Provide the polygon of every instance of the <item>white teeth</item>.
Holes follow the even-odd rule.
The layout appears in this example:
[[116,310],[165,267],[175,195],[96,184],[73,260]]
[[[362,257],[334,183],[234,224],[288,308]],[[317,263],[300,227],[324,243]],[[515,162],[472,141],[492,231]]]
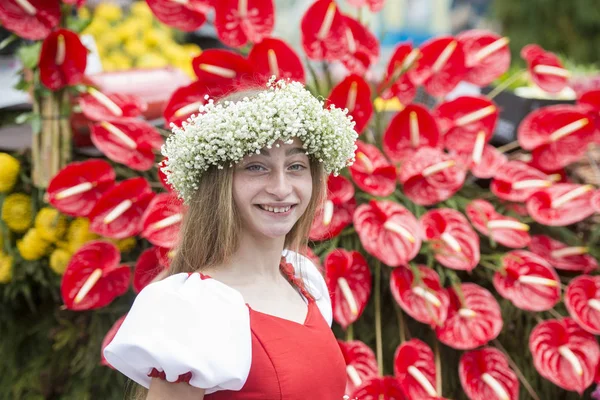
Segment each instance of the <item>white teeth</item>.
[[264,210],[271,212],[278,213],[284,213],[290,210],[291,208],[291,206],[283,207],[272,207],[264,205],[260,205],[259,207],[260,207]]

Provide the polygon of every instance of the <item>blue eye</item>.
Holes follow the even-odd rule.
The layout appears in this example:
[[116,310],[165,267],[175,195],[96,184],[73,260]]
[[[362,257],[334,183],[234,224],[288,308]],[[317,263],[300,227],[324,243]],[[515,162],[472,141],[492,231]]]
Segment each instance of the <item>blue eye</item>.
[[251,165],[247,167],[246,166],[246,170],[251,171],[260,171],[263,167],[259,165]]
[[295,164],[289,167],[289,168],[295,171],[300,171],[306,169],[302,164]]

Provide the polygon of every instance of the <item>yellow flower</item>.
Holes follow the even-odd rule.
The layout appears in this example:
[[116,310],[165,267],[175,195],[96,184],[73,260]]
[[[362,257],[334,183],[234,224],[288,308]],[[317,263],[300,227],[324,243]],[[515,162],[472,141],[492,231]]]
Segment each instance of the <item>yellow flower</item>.
[[187,43],[189,44],[184,44],[181,46],[186,53],[187,53],[189,57],[194,58],[201,54],[202,50],[201,49],[198,45],[191,43]]
[[168,44],[173,43],[171,37],[167,31],[159,29],[151,29],[144,33],[143,37],[144,41],[148,47],[161,47]]
[[92,35],[96,39],[100,37],[103,33],[111,30],[112,29],[109,23],[102,19],[96,18],[84,29],[83,33]]
[[127,54],[133,57],[139,57],[145,54],[149,50],[146,46],[143,41],[135,38],[127,40],[124,46],[124,49]]
[[110,49],[114,48],[120,45],[121,41],[119,36],[109,30],[97,38],[96,42],[98,49],[102,49],[103,54],[111,50]]
[[40,210],[36,216],[34,225],[42,237],[44,239],[51,242],[55,242],[60,239],[66,233],[67,227],[67,220],[65,216],[61,214],[55,209],[49,207],[45,207]]
[[119,250],[120,251],[124,253],[129,251],[135,248],[137,242],[135,237],[128,237],[123,239],[103,238],[103,239],[108,241],[116,245]]
[[137,17],[143,18],[147,18],[151,19],[153,18],[153,14],[151,10],[145,1],[139,1],[131,4],[130,9],[131,14]]
[[113,65],[115,69],[120,70],[124,70],[128,69],[132,67],[132,59],[122,52],[123,51],[112,51],[106,59],[108,61]]
[[113,3],[107,2],[103,2],[98,4],[94,12],[94,16],[96,20],[96,18],[103,19],[109,21],[117,21],[122,19],[122,12],[121,8],[117,5]]
[[2,171],[0,174],[0,193],[5,193],[10,191],[14,186],[18,178],[20,169],[20,165],[17,159],[6,153],[0,153],[0,171]]
[[98,235],[89,230],[90,221],[86,218],[79,217],[71,222],[67,231],[66,239],[66,243],[62,242],[60,243],[59,247],[64,248],[68,250],[73,253],[86,243],[99,237]]
[[60,248],[57,248],[51,253],[50,258],[50,267],[56,274],[63,275],[71,258],[72,254],[68,251]]
[[0,283],[7,283],[11,281],[12,277],[12,265],[13,261],[12,257],[7,254],[0,251]]
[[32,220],[31,197],[23,193],[13,193],[6,197],[3,203],[1,218],[12,231],[20,233],[26,231],[31,226]]
[[78,17],[83,20],[87,20],[87,19],[91,18],[91,14],[89,9],[86,7],[80,7],[77,11]]
[[137,68],[159,68],[164,67],[169,65],[169,61],[157,53],[152,52],[143,55],[138,58],[136,64]]
[[44,240],[39,233],[36,228],[30,228],[21,240],[17,241],[17,247],[23,259],[31,261],[39,259],[45,255],[46,255],[50,247],[50,243]]

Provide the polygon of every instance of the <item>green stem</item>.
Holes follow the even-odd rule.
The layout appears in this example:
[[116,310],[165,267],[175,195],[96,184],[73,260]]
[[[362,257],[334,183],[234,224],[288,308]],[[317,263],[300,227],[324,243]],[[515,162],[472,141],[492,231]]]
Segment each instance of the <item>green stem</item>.
[[403,313],[400,307],[396,304],[395,307],[397,317],[399,333],[400,344],[404,343],[406,341],[405,328],[405,323],[403,315]]
[[323,61],[322,65],[327,84],[327,90],[325,94],[323,95],[328,95],[333,88],[333,83],[331,73],[329,69],[328,63],[325,61]]
[[352,341],[353,339],[353,324],[351,324],[347,327],[346,334],[346,341]]
[[511,84],[515,82],[523,76],[527,71],[526,69],[518,71],[497,86],[486,96],[491,100],[494,98],[503,91],[508,88]]
[[375,320],[376,346],[376,353],[378,368],[379,375],[382,376],[383,374],[383,360],[382,337],[381,304],[381,263],[378,259],[375,264],[375,281],[374,292]]
[[[440,351],[439,342],[436,337],[433,341],[434,343],[434,354],[436,374],[436,391],[439,396],[443,393],[442,389],[442,379],[441,360],[441,356]],[[435,332],[434,335],[435,336]]]
[[321,89],[319,82],[319,80],[314,69],[310,63],[310,62],[307,57],[305,60],[305,64],[306,64],[314,83],[316,92],[317,92],[317,95],[324,95]]

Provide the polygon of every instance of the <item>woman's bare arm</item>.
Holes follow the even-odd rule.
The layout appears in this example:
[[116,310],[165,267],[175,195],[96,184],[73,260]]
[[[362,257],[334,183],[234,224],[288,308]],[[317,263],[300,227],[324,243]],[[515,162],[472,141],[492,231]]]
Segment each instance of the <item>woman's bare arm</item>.
[[146,400],[170,400],[174,399],[183,400],[203,400],[204,398],[205,390],[197,388],[186,383],[171,383],[161,379],[153,378],[150,387]]

